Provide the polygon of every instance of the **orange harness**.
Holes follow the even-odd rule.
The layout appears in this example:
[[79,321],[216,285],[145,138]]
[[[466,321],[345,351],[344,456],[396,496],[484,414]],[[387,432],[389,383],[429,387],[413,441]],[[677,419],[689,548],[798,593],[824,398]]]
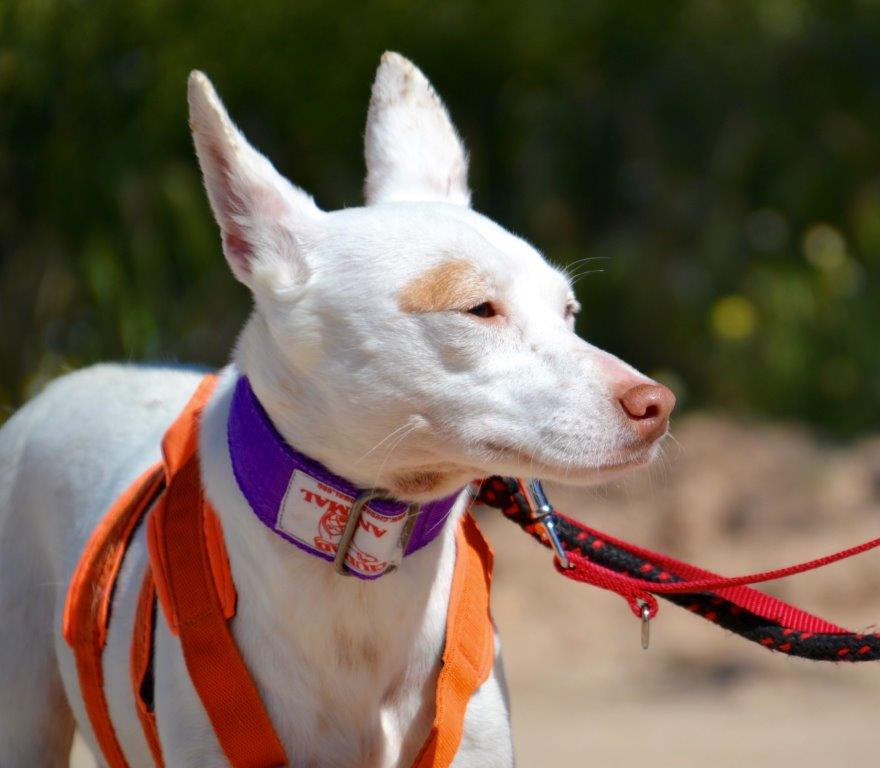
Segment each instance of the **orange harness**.
[[[130,673],[137,713],[156,765],[162,768],[163,762],[155,715],[143,688],[149,680],[157,597],[172,632],[179,637],[187,670],[225,754],[233,768],[273,768],[290,764],[231,631],[229,621],[235,614],[236,595],[219,521],[203,492],[197,454],[199,416],[216,385],[216,376],[206,376],[163,440],[163,461],[146,470],[113,504],[90,537],[70,582],[61,629],[75,656],[81,693],[96,739],[109,768],[128,768],[128,763],[116,736],[105,696],[102,661],[115,582],[132,535],[146,514],[149,558],[140,593],[131,648]],[[413,768],[439,768],[451,765],[461,739],[467,702],[491,671],[494,659],[494,634],[489,611],[492,553],[470,513],[464,515],[456,532],[457,553],[448,611],[444,652],[435,696],[435,717],[430,731]]]

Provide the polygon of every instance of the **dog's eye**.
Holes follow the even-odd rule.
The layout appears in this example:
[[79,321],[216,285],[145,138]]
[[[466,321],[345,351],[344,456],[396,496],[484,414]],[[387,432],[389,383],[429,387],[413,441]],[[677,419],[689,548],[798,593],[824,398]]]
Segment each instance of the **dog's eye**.
[[489,318],[494,317],[497,313],[495,306],[490,302],[484,302],[466,310],[468,313],[481,318]]

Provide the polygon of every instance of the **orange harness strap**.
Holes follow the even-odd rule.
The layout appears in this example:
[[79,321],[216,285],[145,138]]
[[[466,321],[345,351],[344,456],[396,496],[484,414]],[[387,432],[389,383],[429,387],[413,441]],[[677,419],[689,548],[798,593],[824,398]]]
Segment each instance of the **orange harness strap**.
[[74,653],[81,693],[95,736],[109,768],[128,768],[110,717],[104,689],[102,655],[106,637],[113,588],[130,538],[145,510],[149,508],[162,486],[163,476],[161,465],[157,464],[145,472],[116,500],[95,529],[88,541],[69,585],[62,621],[62,634]]
[[148,517],[147,543],[156,590],[171,628],[179,637],[187,670],[211,722],[221,747],[233,768],[268,768],[287,765],[287,759],[255,685],[232,635],[227,619],[230,614],[230,596],[225,587],[232,580],[218,577],[218,567],[229,570],[225,555],[217,557],[223,540],[208,542],[208,532],[218,534],[220,529],[203,494],[197,451],[199,414],[216,386],[216,376],[206,376],[184,410],[167,432],[163,441],[165,464],[170,477],[167,489]]
[[207,713],[223,751],[234,768],[267,768],[287,765],[287,759],[258,692],[230,631],[214,582],[204,535],[203,502],[197,457],[194,453],[175,477],[175,481],[150,519],[151,532],[161,525],[165,534],[150,537],[151,559],[156,570],[156,554],[164,563],[167,590],[189,675]]
[[494,629],[490,613],[489,599],[493,562],[493,552],[469,511],[464,515],[456,532],[456,561],[447,616],[446,637],[442,667],[438,678],[435,703],[435,718],[429,735],[414,764],[414,768],[444,768],[452,763],[463,734],[465,711],[470,698],[488,677],[494,662]]
[[[165,489],[148,516],[147,542],[150,560],[140,592],[131,649],[131,677],[137,712],[157,768],[164,766],[154,714],[142,693],[151,660],[157,597],[173,632],[179,636],[187,669],[232,768],[267,768],[288,765],[284,751],[227,623],[235,611],[235,593],[219,521],[203,494],[197,452],[199,415],[216,384],[216,376],[206,376],[188,405],[168,431],[163,442]],[[467,703],[492,670],[494,659],[494,631],[488,608],[493,554],[469,512],[463,517],[456,533],[456,561],[448,609],[443,665],[438,677],[434,723],[413,768],[448,768],[461,742]],[[74,649],[84,700],[95,733],[109,768],[128,768],[111,723],[104,693],[101,661],[113,585],[133,529],[162,487],[163,475],[158,465],[143,475],[116,501],[92,535],[70,585],[64,616],[64,636]]]
[[151,569],[149,564],[145,571],[137,605],[130,657],[130,673],[137,714],[142,726],[144,735],[157,768],[165,768],[159,739],[155,713],[151,704],[144,696],[144,687],[147,682],[152,686],[153,678],[149,671],[153,654],[153,640],[155,627],[156,593]]

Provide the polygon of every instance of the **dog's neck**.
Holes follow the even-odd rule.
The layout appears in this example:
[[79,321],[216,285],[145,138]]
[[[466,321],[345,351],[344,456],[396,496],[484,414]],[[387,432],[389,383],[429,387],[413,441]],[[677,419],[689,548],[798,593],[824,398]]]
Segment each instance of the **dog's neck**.
[[[236,383],[227,424],[228,447],[236,480],[252,511],[267,528],[311,555],[326,560],[344,558],[344,572],[363,579],[378,578],[396,568],[401,560],[428,545],[439,535],[460,491],[423,505],[387,498],[385,492],[357,487],[289,444],[281,437],[253,390],[246,376],[241,376]],[[357,512],[354,505],[365,499]]]

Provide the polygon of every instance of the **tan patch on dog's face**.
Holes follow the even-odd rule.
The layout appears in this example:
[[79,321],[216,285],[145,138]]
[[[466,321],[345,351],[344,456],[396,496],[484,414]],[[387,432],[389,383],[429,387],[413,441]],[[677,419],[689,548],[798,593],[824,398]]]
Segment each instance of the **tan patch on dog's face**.
[[410,313],[424,313],[448,310],[459,310],[464,311],[487,300],[489,288],[486,281],[472,264],[462,259],[451,259],[428,270],[411,281],[398,293],[398,303],[402,311]]

